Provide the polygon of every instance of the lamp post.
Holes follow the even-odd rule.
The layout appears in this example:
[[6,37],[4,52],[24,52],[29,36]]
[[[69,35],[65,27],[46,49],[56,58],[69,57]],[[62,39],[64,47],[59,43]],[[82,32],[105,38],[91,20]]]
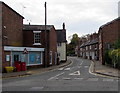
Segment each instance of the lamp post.
[[46,5],[47,3],[45,1],[45,67],[47,67],[48,55],[47,42],[48,44],[47,39],[47,25],[46,27],[47,23],[47,6]]

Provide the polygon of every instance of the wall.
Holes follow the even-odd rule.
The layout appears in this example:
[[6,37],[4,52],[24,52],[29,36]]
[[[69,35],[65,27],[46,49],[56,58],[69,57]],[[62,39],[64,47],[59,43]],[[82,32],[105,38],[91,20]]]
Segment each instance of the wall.
[[23,42],[23,35],[22,31],[23,25],[23,17],[22,17],[17,13],[9,7],[7,5],[3,4],[2,8],[3,8],[2,14],[2,18],[3,22],[2,20],[3,28],[3,35],[8,37],[5,39],[4,37],[3,43],[4,41],[3,45],[16,46],[22,46]]
[[37,46],[32,44],[34,44],[34,35],[33,31],[23,31],[23,46],[28,47],[37,47],[41,48],[45,47],[45,32],[43,31],[41,31],[40,35],[41,45]]
[[52,56],[53,62],[51,63],[55,64],[55,52],[57,52],[57,34],[54,27],[50,29],[52,30],[49,31],[49,51],[52,51]]
[[106,47],[106,43],[110,43],[113,44],[118,38],[118,34],[119,36],[118,31],[119,31],[118,22],[120,20],[116,20],[109,23],[110,24],[105,25],[101,28],[99,30],[99,57],[102,64],[105,64],[104,59],[104,55]]
[[[22,31],[23,27],[23,17],[20,15],[15,11],[8,6],[4,3],[3,2],[1,3],[2,5],[0,9],[2,9],[1,15],[2,19],[1,18],[2,22],[2,31],[1,29],[2,33],[2,45],[5,46],[19,46],[19,47],[23,45],[23,35]],[[6,54],[3,50],[2,59],[2,65],[3,67],[11,65],[10,64],[9,62],[6,62],[5,57],[6,55],[4,54]]]
[[[2,55],[3,51],[2,46],[2,3],[0,1],[0,21],[1,19],[0,24],[0,73],[2,72],[2,68],[1,70],[2,66],[1,68],[2,64]],[[0,83],[1,83],[1,82],[0,81]],[[0,86],[0,88],[1,88],[1,87]]]
[[60,53],[60,57],[59,55],[60,61],[66,61],[66,43],[64,42],[60,44],[62,45],[57,47],[57,52]]

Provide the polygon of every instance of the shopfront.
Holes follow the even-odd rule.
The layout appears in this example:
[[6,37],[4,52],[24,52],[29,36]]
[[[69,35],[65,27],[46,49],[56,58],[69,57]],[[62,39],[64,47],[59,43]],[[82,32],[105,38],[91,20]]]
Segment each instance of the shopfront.
[[18,61],[25,62],[26,62],[27,67],[28,66],[37,65],[42,65],[43,63],[44,54],[43,56],[44,50],[44,48],[37,48],[23,47],[14,47],[6,46],[4,47],[5,55],[5,61],[8,62],[6,61],[10,62],[10,66],[14,66],[14,62]]

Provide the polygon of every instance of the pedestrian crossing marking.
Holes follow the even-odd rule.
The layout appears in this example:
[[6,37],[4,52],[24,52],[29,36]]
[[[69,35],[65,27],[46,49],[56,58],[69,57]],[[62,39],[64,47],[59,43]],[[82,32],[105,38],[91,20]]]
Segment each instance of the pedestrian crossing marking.
[[83,78],[73,78],[76,80],[83,80]]
[[57,70],[63,70],[65,68],[60,68]]
[[66,70],[70,70],[70,68],[65,68],[67,69],[63,69]]
[[70,73],[69,75],[80,75],[80,71],[75,71],[77,72]]
[[84,68],[88,68],[88,66],[84,66]]

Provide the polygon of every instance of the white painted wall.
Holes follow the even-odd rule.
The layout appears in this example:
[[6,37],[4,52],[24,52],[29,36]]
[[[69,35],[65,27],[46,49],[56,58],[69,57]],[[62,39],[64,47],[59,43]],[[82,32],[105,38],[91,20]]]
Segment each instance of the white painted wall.
[[61,46],[57,46],[57,52],[60,53],[60,56],[58,56],[60,61],[62,60],[66,60],[66,43],[61,43]]

